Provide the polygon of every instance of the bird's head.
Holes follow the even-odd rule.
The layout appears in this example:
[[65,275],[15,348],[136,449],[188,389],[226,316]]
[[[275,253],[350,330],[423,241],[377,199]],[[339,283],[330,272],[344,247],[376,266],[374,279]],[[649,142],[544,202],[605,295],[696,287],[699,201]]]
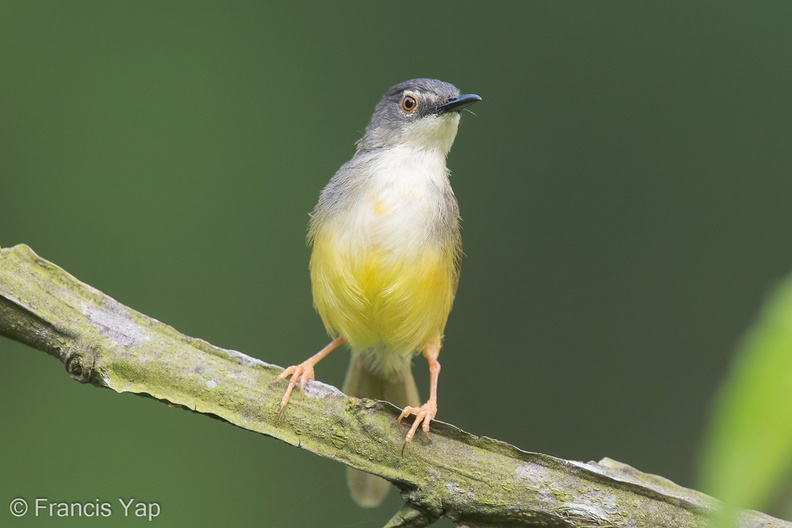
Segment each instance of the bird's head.
[[408,146],[423,150],[436,150],[446,155],[450,149],[456,135],[460,116],[460,111],[481,100],[480,96],[473,94],[460,95],[460,91],[451,84],[434,79],[418,78],[401,83],[391,88],[378,103],[364,135],[358,142],[358,152],[362,151],[401,146]]

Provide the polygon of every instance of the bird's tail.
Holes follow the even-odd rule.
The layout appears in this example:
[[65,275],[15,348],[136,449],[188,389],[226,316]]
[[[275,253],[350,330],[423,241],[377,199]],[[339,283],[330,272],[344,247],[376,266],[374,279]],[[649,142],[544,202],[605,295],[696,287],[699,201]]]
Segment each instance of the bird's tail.
[[[372,373],[370,365],[364,354],[353,352],[343,389],[344,394],[361,398],[369,398],[389,401],[398,407],[413,406],[420,406],[420,398],[416,384],[412,375],[409,359],[404,359],[404,368],[398,369],[397,374],[384,377]],[[380,477],[347,467],[347,483],[353,499],[362,507],[375,507],[380,505],[391,488],[391,484]]]

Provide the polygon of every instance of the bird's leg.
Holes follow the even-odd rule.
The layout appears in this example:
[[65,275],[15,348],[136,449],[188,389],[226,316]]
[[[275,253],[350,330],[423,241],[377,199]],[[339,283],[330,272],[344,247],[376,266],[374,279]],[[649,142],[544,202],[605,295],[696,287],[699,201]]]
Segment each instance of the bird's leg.
[[274,380],[270,384],[276,383],[291,376],[286,392],[282,398],[280,408],[277,417],[277,422],[279,422],[294,389],[299,381],[300,394],[304,395],[304,389],[308,381],[315,379],[314,366],[336,348],[346,342],[343,337],[338,337],[314,355],[298,365],[294,365],[287,368]]
[[424,347],[423,353],[427,360],[430,374],[430,398],[420,407],[416,407],[408,406],[404,408],[397,421],[400,423],[402,419],[410,415],[415,415],[415,419],[406,435],[402,450],[402,455],[405,448],[412,440],[420,424],[426,438],[429,439],[429,435],[430,421],[435,418],[437,411],[437,392],[438,380],[441,367],[437,359],[440,351],[440,338],[439,336]]

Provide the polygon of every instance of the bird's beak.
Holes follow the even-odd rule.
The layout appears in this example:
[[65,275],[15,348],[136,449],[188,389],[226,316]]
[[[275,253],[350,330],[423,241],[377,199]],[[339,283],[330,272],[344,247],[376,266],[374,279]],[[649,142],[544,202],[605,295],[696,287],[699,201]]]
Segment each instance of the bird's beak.
[[475,94],[463,94],[465,95],[460,95],[437,107],[436,111],[441,114],[451,112],[458,112],[471,105],[482,100],[482,98]]

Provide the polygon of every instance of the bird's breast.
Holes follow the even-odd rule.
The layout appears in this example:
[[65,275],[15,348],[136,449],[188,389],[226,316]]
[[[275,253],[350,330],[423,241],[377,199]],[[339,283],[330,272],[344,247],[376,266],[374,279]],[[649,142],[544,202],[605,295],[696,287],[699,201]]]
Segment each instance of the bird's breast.
[[356,350],[387,345],[408,354],[442,333],[456,290],[460,250],[457,205],[449,185],[444,159],[420,159],[388,156],[371,165],[366,181],[355,189],[355,199],[323,217],[320,225],[314,225],[311,270],[314,302],[328,329],[344,336]]
[[449,242],[443,238],[453,237],[458,225],[456,201],[450,186],[444,157],[432,152],[425,152],[396,148],[381,156],[371,164],[371,169],[359,191],[357,199],[352,203],[346,218],[340,218],[344,224],[343,229],[365,246],[379,250],[400,253],[422,250]]

